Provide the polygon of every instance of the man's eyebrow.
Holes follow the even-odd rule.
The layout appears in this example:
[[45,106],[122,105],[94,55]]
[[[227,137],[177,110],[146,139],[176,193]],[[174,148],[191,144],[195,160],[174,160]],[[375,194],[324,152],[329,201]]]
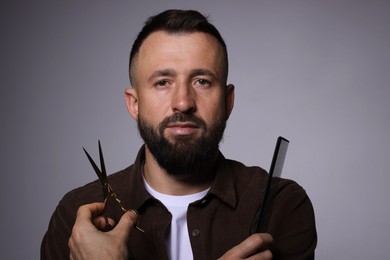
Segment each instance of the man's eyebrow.
[[196,69],[191,71],[191,77],[206,75],[204,76],[210,76],[214,78],[216,80],[218,79],[217,75],[210,70],[206,69]]
[[[154,78],[167,76],[169,77],[173,77],[177,75],[177,74],[175,71],[175,70],[169,68],[167,69],[157,70],[152,73],[148,79],[148,81],[152,81]],[[191,71],[190,76],[191,77],[202,76],[209,76],[216,80],[218,80],[218,78],[216,74],[210,70],[206,69],[195,69]]]
[[164,69],[162,70],[158,70],[153,72],[148,79],[150,81],[154,78],[164,76],[175,76],[176,74],[176,72],[172,69]]

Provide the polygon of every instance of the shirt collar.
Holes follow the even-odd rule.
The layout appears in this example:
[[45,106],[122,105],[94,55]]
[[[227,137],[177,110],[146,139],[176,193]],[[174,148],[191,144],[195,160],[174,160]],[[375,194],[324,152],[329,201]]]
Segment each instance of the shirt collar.
[[127,195],[123,199],[124,205],[131,209],[135,209],[139,210],[147,201],[153,198],[147,191],[144,185],[142,177],[142,170],[145,159],[145,144],[140,149],[135,160],[134,164],[123,171],[128,175],[128,179],[127,183],[120,184],[120,186],[126,188],[122,193]]
[[219,152],[219,155],[216,170],[216,174],[210,190],[210,194],[213,194],[226,204],[230,206],[231,208],[235,208],[237,203],[236,190],[234,182],[234,176],[232,167],[229,165],[229,161],[225,158],[221,152]]

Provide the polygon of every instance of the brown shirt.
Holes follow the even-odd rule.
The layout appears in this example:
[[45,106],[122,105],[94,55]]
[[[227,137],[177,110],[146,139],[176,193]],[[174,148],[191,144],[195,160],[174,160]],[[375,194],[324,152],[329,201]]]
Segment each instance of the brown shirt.
[[[267,173],[259,167],[247,167],[238,162],[226,159],[220,153],[215,179],[209,192],[204,198],[189,205],[187,214],[188,228],[194,259],[216,259],[252,234],[256,232],[257,219],[267,178]],[[274,259],[313,259],[317,240],[313,208],[309,199],[302,187],[290,180],[274,178],[270,195],[271,200],[260,231],[269,233],[273,236],[275,244],[274,253]],[[137,209],[140,215],[138,225],[144,232],[134,229],[129,236],[129,259],[167,259],[165,242],[166,234],[169,229],[171,215],[162,203],[151,196],[144,187],[141,170],[144,159],[144,147],[139,153],[134,164],[124,170],[109,176],[109,182],[127,209]],[[69,259],[69,249],[67,245],[75,219],[78,207],[87,203],[102,201],[102,193],[100,182],[96,181],[67,193],[57,207],[51,219],[48,230],[43,239],[41,247],[41,259]],[[118,220],[124,211],[110,202],[107,210],[110,217]]]

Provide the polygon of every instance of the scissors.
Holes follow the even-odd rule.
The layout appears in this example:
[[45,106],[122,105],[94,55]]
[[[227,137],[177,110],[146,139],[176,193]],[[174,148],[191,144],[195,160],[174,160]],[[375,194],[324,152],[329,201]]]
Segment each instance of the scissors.
[[[101,171],[98,167],[89,154],[84,147],[83,149],[99,179],[101,183],[103,195],[104,203],[103,214],[105,221],[106,228],[107,230],[112,228],[108,221],[108,218],[106,213],[106,209],[107,203],[109,196],[112,196],[119,205],[122,210],[122,211],[126,212],[128,211],[122,204],[116,193],[114,191],[108,181],[107,176],[104,160],[103,154],[101,146],[100,140],[98,141],[99,151],[99,157],[100,159]],[[135,210],[130,210],[132,211],[137,215],[137,219],[139,219],[139,215],[137,211]],[[140,229],[136,224],[136,228],[142,232],[145,232],[141,229]]]

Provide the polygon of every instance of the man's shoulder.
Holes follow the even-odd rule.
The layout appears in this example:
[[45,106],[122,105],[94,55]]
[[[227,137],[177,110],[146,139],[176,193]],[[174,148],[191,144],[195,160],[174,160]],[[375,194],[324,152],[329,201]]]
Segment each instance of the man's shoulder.
[[242,162],[231,159],[225,159],[222,161],[222,165],[220,169],[226,174],[231,176],[233,179],[235,183],[240,182],[249,182],[247,181],[254,182],[259,182],[261,183],[266,181],[268,177],[268,174],[266,170],[265,170],[259,166],[248,166],[243,163]]
[[[259,166],[248,166],[241,162],[231,159],[224,159],[224,169],[230,169],[232,174],[237,178],[251,178],[258,179],[262,181],[267,180],[269,175],[266,170]],[[301,190],[303,189],[298,183],[293,180],[284,178],[274,177],[273,180],[274,183],[277,183],[280,188],[285,188],[293,190]]]
[[[99,179],[98,179],[76,188],[66,193],[62,199],[61,198],[60,204],[70,204],[74,207],[78,207],[82,205],[90,203],[99,201],[103,201],[103,195],[102,190],[101,183]],[[109,184],[113,187],[117,187],[122,185],[128,182],[129,177],[132,172],[133,165],[132,165],[124,169],[114,173],[108,176],[108,180]]]
[[242,162],[235,160],[231,159],[223,158],[222,162],[223,166],[224,167],[232,169],[232,172],[233,170],[235,174],[253,174],[266,175],[267,173],[268,172],[259,166],[248,166],[246,165]]
[[[224,159],[223,166],[222,168],[226,171],[232,176],[236,186],[239,185],[243,185],[245,190],[251,187],[257,187],[257,189],[265,189],[266,184],[269,176],[267,171],[262,168],[258,166],[248,166],[241,162],[235,160],[229,159]],[[307,196],[306,192],[303,187],[299,185],[296,181],[290,179],[284,178],[275,177],[272,179],[271,192],[271,197],[276,195],[284,197],[289,197],[293,198],[296,197],[305,197]]]

